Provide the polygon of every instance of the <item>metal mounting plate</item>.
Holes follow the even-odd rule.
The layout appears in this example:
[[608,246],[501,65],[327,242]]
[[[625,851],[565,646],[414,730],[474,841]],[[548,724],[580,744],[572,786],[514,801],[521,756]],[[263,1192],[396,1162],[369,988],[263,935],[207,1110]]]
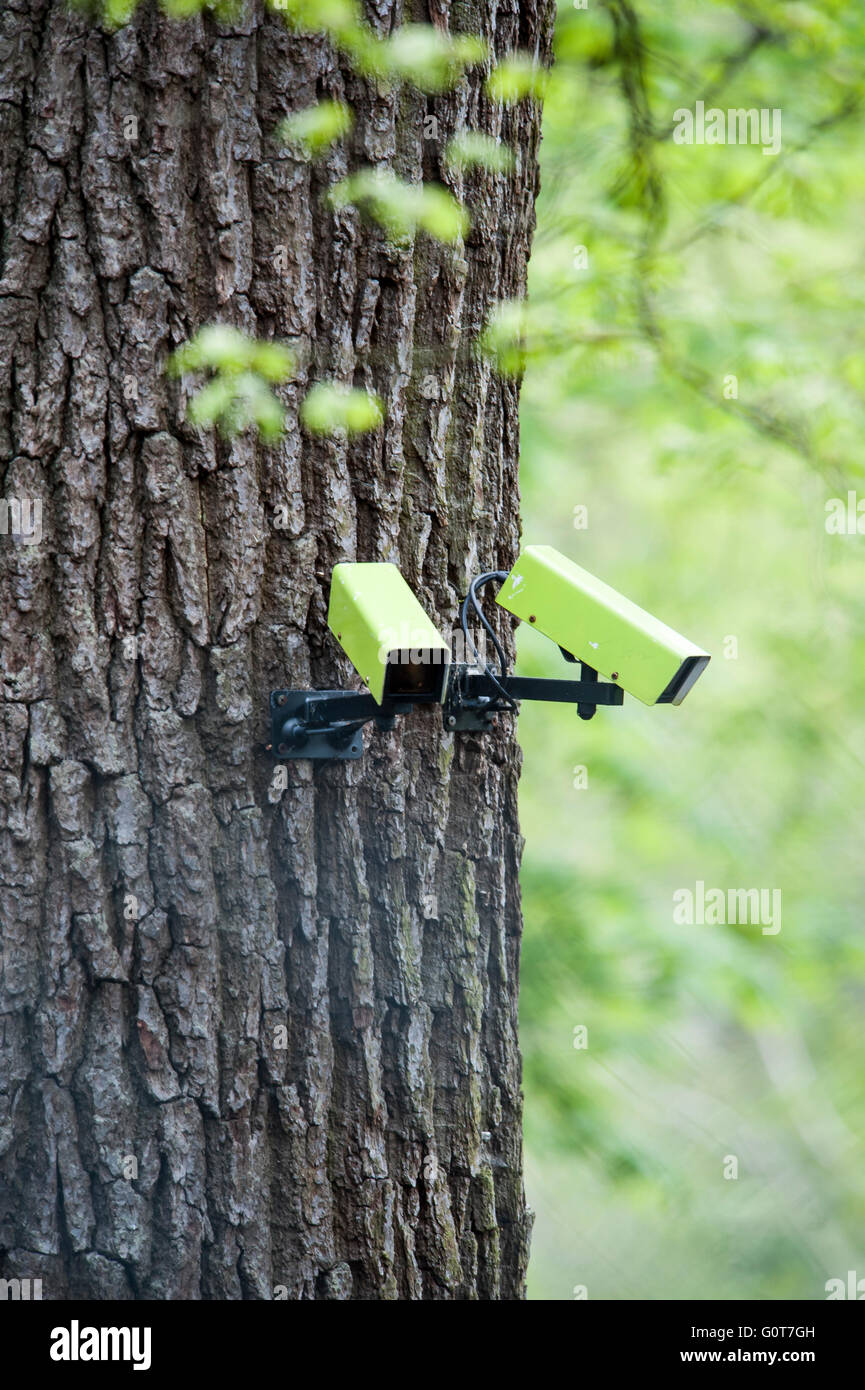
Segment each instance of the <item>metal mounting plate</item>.
[[[323,760],[356,760],[363,756],[363,732],[361,728],[355,729],[347,743],[341,743],[332,730],[307,728],[305,741],[300,747],[289,747],[283,742],[282,732],[285,722],[298,714],[309,699],[311,691],[307,690],[279,690],[271,692],[270,698],[272,755],[278,760],[312,759]],[[316,696],[324,698],[334,695],[338,697],[345,693],[338,691],[315,691]]]

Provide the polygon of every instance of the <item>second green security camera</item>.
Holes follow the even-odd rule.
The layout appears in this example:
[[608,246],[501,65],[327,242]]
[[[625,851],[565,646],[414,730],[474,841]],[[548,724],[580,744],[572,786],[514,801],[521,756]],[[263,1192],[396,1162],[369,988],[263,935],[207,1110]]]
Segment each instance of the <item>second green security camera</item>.
[[526,546],[499,591],[496,601],[511,613],[535,627],[569,654],[619,684],[623,689],[646,704],[667,703],[679,705],[711,659],[706,652],[548,545]]

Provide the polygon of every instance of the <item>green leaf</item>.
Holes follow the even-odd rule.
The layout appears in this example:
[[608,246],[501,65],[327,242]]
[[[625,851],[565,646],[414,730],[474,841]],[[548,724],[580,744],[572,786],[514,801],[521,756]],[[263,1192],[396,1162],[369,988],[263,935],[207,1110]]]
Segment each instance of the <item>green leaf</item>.
[[295,369],[295,355],[282,344],[252,339],[230,325],[214,324],[204,327],[168,359],[167,372],[176,376],[189,372],[208,371],[214,375],[189,402],[189,420],[202,427],[218,426],[224,435],[231,436],[251,426],[256,428],[264,440],[271,441],[279,437],[284,429],[284,409],[268,384],[288,380]]
[[321,382],[312,387],[301,406],[300,413],[304,425],[312,434],[327,435],[341,430],[352,436],[376,429],[384,419],[383,405],[379,397],[358,389],[351,389],[334,382]]
[[[169,17],[177,19],[186,19],[205,11],[212,12],[221,23],[237,17],[242,7],[242,0],[160,0],[160,6]],[[119,0],[108,0],[109,3],[117,3]]]
[[109,33],[129,23],[137,7],[138,0],[69,0],[71,7],[84,12],[90,19],[98,19]]
[[356,206],[376,221],[397,241],[406,241],[417,229],[423,229],[441,241],[454,244],[464,236],[470,224],[467,212],[449,191],[438,185],[424,184],[409,184],[400,180],[389,170],[368,168],[341,181],[331,189],[329,200],[333,207]]
[[494,172],[509,172],[515,167],[515,155],[510,147],[481,132],[475,131],[466,131],[453,138],[446,147],[445,162],[461,169],[482,167]]
[[465,68],[484,59],[488,51],[483,41],[475,36],[463,35],[452,37],[426,24],[405,24],[396,29],[382,45],[378,55],[379,69],[383,74],[409,82],[423,92],[439,92],[453,86],[459,81]]
[[299,33],[324,33],[330,36],[338,46],[349,49],[363,37],[364,30],[369,37],[373,37],[364,22],[361,6],[354,0],[267,0],[270,9],[281,15],[292,30]]
[[233,392],[231,383],[228,378],[219,377],[212,380],[196,394],[189,404],[188,416],[196,425],[211,426],[230,408]]
[[278,343],[256,340],[245,335],[231,325],[212,324],[205,326],[190,340],[175,352],[169,360],[169,371],[175,375],[196,370],[209,369],[216,372],[237,373],[251,369],[272,381],[288,380],[294,370],[295,358],[291,350]]
[[295,354],[283,345],[276,342],[260,340],[252,340],[252,351],[250,357],[250,368],[266,381],[275,383],[288,380],[293,374],[296,364]]
[[200,12],[204,7],[203,0],[161,0],[161,8],[169,17],[180,19],[188,18]]
[[453,195],[441,185],[425,184],[417,189],[415,213],[417,224],[440,241],[453,244],[464,237],[470,226],[470,220],[467,212]]
[[351,109],[342,102],[327,100],[293,114],[282,121],[277,130],[278,138],[299,148],[307,158],[314,158],[319,155],[338,139],[351,131],[354,121]]
[[213,378],[189,403],[189,419],[201,428],[217,426],[226,437],[231,437],[254,425],[265,441],[272,442],[282,434],[284,423],[284,411],[281,404],[255,373],[244,373],[237,376],[224,376]]
[[482,353],[493,361],[498,372],[503,376],[516,377],[524,372],[527,359],[526,343],[527,321],[527,309],[525,301],[510,300],[499,303],[491,315],[479,339],[479,345]]
[[137,4],[137,0],[105,0],[104,9],[105,23],[112,28],[118,28],[128,23],[131,19]]
[[486,80],[485,89],[490,96],[506,105],[515,104],[529,95],[541,99],[545,93],[548,76],[547,70],[540,66],[530,55],[522,53],[514,53],[495,66]]

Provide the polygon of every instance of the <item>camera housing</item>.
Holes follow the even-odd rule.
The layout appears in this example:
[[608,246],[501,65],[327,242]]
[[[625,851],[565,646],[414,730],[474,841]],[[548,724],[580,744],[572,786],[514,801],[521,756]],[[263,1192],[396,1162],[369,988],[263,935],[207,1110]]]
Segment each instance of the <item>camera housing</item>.
[[589,665],[645,704],[680,704],[708,664],[710,655],[549,545],[531,545],[524,548],[497,595],[496,602],[558,644],[564,653]]
[[395,565],[387,562],[343,562],[333,568],[328,615],[328,625],[377,703],[405,700],[414,703],[442,703],[447,687],[450,650]]
[[[441,703],[443,728],[449,733],[483,734],[493,729],[499,716],[515,716],[522,700],[572,704],[581,720],[592,720],[599,707],[622,706],[626,690],[646,704],[680,704],[710,659],[709,655],[551,547],[528,546],[511,571],[488,570],[473,577],[461,604],[460,623],[475,660],[450,663],[450,650],[393,563],[341,563],[333,571],[327,623],[369,690],[285,688],[270,692],[270,741],[265,747],[279,760],[352,760],[363,756],[363,727],[371,723],[385,733],[417,703]],[[569,660],[582,664],[579,680],[518,677],[510,672],[507,654],[481,606],[478,591],[488,583],[500,584],[499,605],[551,638]],[[469,638],[469,610],[491,637],[499,665],[496,671]],[[599,670],[610,677],[608,682],[598,680]]]

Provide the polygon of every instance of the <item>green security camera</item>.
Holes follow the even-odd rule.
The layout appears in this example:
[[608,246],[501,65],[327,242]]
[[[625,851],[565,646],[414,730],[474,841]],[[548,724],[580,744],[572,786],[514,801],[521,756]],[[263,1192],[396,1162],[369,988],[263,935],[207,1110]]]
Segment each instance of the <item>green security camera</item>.
[[711,659],[707,653],[548,545],[529,545],[522,552],[495,597],[498,604],[554,641],[565,653],[602,673],[645,704],[681,703]]
[[[450,649],[393,563],[339,563],[333,570],[327,623],[368,690],[285,688],[270,693],[271,742],[267,746],[277,759],[357,759],[363,755],[363,728],[370,723],[386,732],[417,703],[441,704],[444,731],[456,734],[490,732],[501,714],[516,715],[521,700],[571,704],[583,721],[593,718],[598,708],[622,706],[626,690],[646,704],[680,704],[709,661],[709,655],[549,546],[528,546],[510,571],[486,570],[472,578],[459,610],[467,657],[450,663]],[[481,603],[481,590],[491,583],[500,586],[496,602],[552,639],[582,669],[578,681],[512,675],[507,653]],[[482,654],[474,639],[484,631],[496,656]],[[599,670],[610,680],[598,680]]]
[[327,624],[379,706],[390,700],[435,703],[444,700],[451,652],[394,563],[340,563],[333,568]]

